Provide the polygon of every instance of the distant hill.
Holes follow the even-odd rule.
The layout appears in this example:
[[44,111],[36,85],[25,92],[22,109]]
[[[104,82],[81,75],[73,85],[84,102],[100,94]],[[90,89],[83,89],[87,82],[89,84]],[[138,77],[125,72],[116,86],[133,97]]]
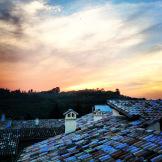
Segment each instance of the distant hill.
[[72,108],[80,114],[78,115],[84,115],[91,112],[92,110],[92,106],[96,104],[105,104],[107,99],[131,99],[133,98],[127,96],[121,95],[119,90],[117,88],[115,92],[111,91],[106,91],[103,89],[88,89],[76,91],[60,92],[60,88],[56,87],[49,91],[35,92],[32,90],[25,92],[19,90],[11,91],[7,89],[0,89],[0,114],[5,113],[7,118],[18,119],[33,119],[37,117],[40,118],[63,118],[63,114],[67,109]]

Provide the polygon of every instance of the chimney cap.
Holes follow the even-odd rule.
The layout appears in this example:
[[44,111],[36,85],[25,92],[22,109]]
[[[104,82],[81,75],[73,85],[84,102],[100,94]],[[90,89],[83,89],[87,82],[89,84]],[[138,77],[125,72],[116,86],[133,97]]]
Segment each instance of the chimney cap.
[[78,115],[78,113],[72,109],[67,109],[69,110],[62,114],[64,115],[68,114],[72,112],[77,115]]

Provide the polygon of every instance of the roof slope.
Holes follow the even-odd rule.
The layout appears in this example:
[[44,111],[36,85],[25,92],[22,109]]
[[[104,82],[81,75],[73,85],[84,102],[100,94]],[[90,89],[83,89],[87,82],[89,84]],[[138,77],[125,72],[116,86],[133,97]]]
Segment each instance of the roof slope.
[[79,131],[66,135],[65,134],[58,136],[54,137],[31,146],[25,149],[24,150],[19,159],[18,162],[23,162],[51,161],[60,162],[64,161],[68,162],[79,161],[114,161],[144,161],[144,159],[158,161],[158,159],[162,160],[162,155],[161,157],[162,149],[162,133],[154,131],[150,131],[140,128],[132,123],[132,122],[128,124],[127,122],[122,120],[119,118],[111,117],[107,117],[107,119],[100,120],[95,123],[89,124],[89,126]]
[[148,125],[155,122],[160,120],[161,118],[162,120],[162,100],[108,100],[107,103],[113,107],[115,109],[124,115],[130,118],[131,119],[137,118],[142,121],[144,125]]

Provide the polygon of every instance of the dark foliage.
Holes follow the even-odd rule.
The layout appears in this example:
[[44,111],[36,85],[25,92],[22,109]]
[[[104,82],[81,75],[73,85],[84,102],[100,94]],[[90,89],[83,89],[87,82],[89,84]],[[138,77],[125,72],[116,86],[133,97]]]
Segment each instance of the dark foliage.
[[109,99],[130,99],[132,98],[121,95],[119,89],[118,89],[114,92],[110,91],[106,91],[103,89],[87,89],[78,91],[60,92],[60,89],[61,88],[57,87],[53,89],[48,91],[38,92],[34,92],[32,89],[27,92],[22,92],[19,90],[11,91],[7,89],[0,89],[0,114],[5,113],[7,118],[18,119],[33,119],[37,117],[40,118],[63,118],[63,114],[67,109],[71,108],[78,112],[80,116],[91,112],[92,111],[92,107],[96,104],[106,104],[106,100]]

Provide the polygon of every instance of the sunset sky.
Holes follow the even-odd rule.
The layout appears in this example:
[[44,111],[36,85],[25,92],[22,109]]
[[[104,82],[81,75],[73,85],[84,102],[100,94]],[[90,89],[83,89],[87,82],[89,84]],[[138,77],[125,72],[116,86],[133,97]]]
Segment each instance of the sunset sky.
[[63,91],[90,88],[104,88],[108,90],[114,90],[118,87],[123,94],[137,97],[162,98],[162,0],[0,0],[0,87],[5,88],[26,90],[33,89],[38,91],[51,89],[56,86],[60,86]]

